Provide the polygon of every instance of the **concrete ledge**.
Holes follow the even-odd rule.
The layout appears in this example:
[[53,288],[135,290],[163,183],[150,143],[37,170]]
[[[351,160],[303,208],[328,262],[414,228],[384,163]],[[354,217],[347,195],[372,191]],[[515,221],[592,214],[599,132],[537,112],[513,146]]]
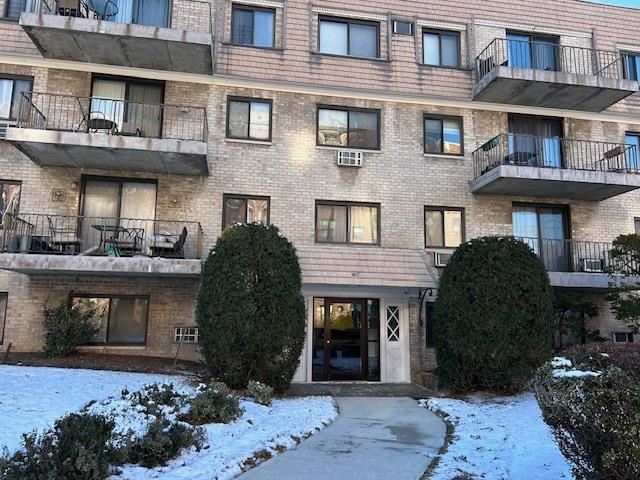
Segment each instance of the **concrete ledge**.
[[545,197],[559,197],[580,200],[600,201],[618,195],[640,188],[640,175],[626,173],[594,171],[507,165],[500,165],[469,182],[470,192],[475,193],[498,194]]
[[639,90],[637,82],[624,79],[613,79],[595,75],[574,74],[558,71],[550,71],[498,66],[482,78],[474,87],[472,93],[473,100],[494,103],[498,103],[599,112],[607,108]]
[[1,253],[0,258],[0,269],[8,270],[31,275],[45,274],[109,276],[116,275],[139,277],[174,277],[197,278],[201,275],[202,261],[195,259],[171,259],[140,257],[113,257],[50,255],[9,253]]
[[11,127],[7,129],[6,138],[30,158],[38,165],[104,169],[109,170],[156,172],[160,173],[194,175],[208,175],[207,142],[182,140],[138,137],[105,134],[31,129]]
[[46,14],[21,13],[20,24],[42,54],[46,58],[103,64],[117,65],[204,74],[212,74],[211,46],[212,38],[210,33],[191,32],[183,30],[113,22]]
[[613,281],[625,283],[633,283],[639,280],[635,277],[626,277],[622,275],[616,275],[612,276],[606,273],[563,272],[548,272],[551,286],[556,288],[580,290],[593,292],[598,291],[605,292],[610,290],[609,283]]

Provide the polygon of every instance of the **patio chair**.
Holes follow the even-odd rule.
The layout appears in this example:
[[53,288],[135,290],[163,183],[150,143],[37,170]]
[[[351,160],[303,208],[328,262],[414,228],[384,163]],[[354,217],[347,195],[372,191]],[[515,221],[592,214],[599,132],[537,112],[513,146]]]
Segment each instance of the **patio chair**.
[[115,134],[118,130],[117,123],[111,120],[106,118],[104,112],[100,111],[92,111],[86,112],[84,107],[80,98],[76,96],[82,118],[76,130],[77,132],[92,133],[96,133],[101,130],[102,130],[109,134]]
[[110,0],[82,0],[82,4],[86,13],[87,18],[93,18],[101,20],[106,20],[110,17],[113,17],[117,15],[119,11],[117,4]]
[[77,237],[76,227],[67,226],[63,223],[59,225],[55,223],[52,217],[48,216],[47,218],[49,226],[49,243],[52,249],[64,253],[69,249],[73,248],[73,253],[77,255],[81,243],[81,239]]
[[188,232],[186,227],[184,227],[179,238],[175,243],[168,241],[153,244],[151,247],[152,256],[156,257],[171,258],[179,258],[184,259],[185,256],[184,251],[184,247]]
[[123,231],[119,232],[113,243],[120,253],[121,254],[130,255],[134,255],[141,252],[144,239],[144,228],[133,227],[127,228]]

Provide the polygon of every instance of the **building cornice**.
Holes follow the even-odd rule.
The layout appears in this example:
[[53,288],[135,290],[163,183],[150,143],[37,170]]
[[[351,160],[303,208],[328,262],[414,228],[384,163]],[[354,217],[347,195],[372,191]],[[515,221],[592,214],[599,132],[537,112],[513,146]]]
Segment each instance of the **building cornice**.
[[451,30],[456,31],[466,31],[468,27],[464,24],[438,21],[423,19],[418,19],[416,23],[418,26],[439,29]]
[[226,75],[203,75],[97,64],[47,59],[35,56],[0,54],[0,64],[4,64],[78,71],[144,78],[230,87],[324,96],[385,102],[395,102],[428,106],[433,106],[523,114],[552,116],[594,121],[600,121],[640,125],[640,114],[609,112],[593,112],[532,107],[471,101],[471,98],[460,98],[440,96],[409,92],[396,92],[358,88],[318,85]]
[[314,6],[311,11],[319,14],[333,16],[353,18],[368,20],[383,21],[387,21],[387,17],[386,15],[360,11],[354,10],[343,9]]
[[544,27],[526,24],[480,19],[474,19],[474,25],[501,28],[531,32],[545,33],[547,34],[569,36],[581,38],[592,38],[592,32],[587,32],[575,31],[549,27]]
[[244,5],[251,5],[264,7],[279,8],[284,8],[284,1],[274,0],[237,0],[236,3]]

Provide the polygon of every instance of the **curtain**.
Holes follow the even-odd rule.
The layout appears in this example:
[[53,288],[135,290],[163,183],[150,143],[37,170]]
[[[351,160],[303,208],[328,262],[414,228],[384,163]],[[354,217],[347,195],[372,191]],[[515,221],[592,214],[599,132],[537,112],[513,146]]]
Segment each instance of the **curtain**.
[[[119,190],[120,186],[119,182],[96,180],[88,180],[85,185],[82,206],[81,234],[82,248],[83,251],[88,251],[96,249],[100,246],[101,232],[94,227],[112,226],[116,226],[119,204]],[[108,235],[104,233],[101,235]]]
[[134,0],[111,0],[117,5],[118,10],[118,14],[112,17],[108,17],[108,20],[116,22],[129,24],[133,23],[133,6]]
[[251,45],[253,42],[253,12],[249,10],[234,8],[233,13],[233,21],[232,44]]
[[511,114],[509,118],[509,153],[515,163],[535,166],[554,167],[562,167],[562,150],[561,146],[562,130],[562,121],[557,119],[536,117],[523,115]]
[[134,23],[142,25],[167,28],[170,26],[169,17],[170,19],[170,2],[167,0],[134,0]]
[[239,223],[246,223],[246,200],[239,198],[226,198],[224,203],[224,214],[225,228],[233,225]]
[[13,80],[5,79],[0,79],[0,118],[6,119],[10,118],[11,110],[12,98],[13,84]]
[[128,104],[126,132],[147,137],[160,137],[161,133],[162,99],[163,94],[161,85],[142,84],[130,83],[127,101],[132,103]]
[[[156,184],[144,182],[123,182],[120,203],[120,226],[129,229],[139,229],[138,231],[130,230],[125,234],[130,238],[122,239],[129,242],[137,241],[146,242],[147,239],[155,234],[156,196]],[[140,248],[139,253],[147,253],[141,244],[135,246]],[[179,235],[179,232],[171,232]]]
[[349,49],[349,54],[355,56],[362,57],[375,58],[379,55],[377,49],[378,43],[378,36],[377,27],[370,25],[366,25],[353,23],[349,25],[349,40],[350,44]]
[[353,243],[373,244],[377,243],[377,207],[350,206],[350,237],[349,241]]
[[347,239],[347,207],[343,206],[323,205],[317,205],[316,234],[318,241],[325,242],[329,242],[346,243]]
[[529,35],[507,34],[507,66],[515,68],[524,68],[528,69],[532,68],[532,60],[530,39]]
[[91,103],[91,118],[101,118],[103,117],[116,123],[118,127],[118,131],[122,129],[124,114],[124,103],[126,88],[126,83],[121,81],[98,79],[93,81],[93,91]]
[[247,223],[254,223],[267,224],[268,220],[268,200],[249,199],[247,203]]
[[12,104],[11,107],[11,118],[18,118],[20,111],[20,106],[24,98],[21,94],[21,92],[29,92],[31,89],[31,81],[27,80],[14,80],[13,83]]
[[537,212],[535,207],[523,206],[513,206],[512,219],[514,236],[519,238],[535,251],[536,255],[540,253],[539,244],[539,237]]
[[112,298],[110,304],[109,326],[107,343],[144,343],[146,339],[146,324],[147,318],[148,300],[143,298]]

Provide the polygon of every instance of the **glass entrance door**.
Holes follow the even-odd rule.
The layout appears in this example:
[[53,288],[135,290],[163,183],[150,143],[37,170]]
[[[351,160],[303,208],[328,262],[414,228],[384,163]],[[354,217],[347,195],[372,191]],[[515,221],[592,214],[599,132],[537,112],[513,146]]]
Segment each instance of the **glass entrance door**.
[[313,357],[312,380],[379,380],[379,301],[371,299],[337,299],[321,298],[314,300]]

